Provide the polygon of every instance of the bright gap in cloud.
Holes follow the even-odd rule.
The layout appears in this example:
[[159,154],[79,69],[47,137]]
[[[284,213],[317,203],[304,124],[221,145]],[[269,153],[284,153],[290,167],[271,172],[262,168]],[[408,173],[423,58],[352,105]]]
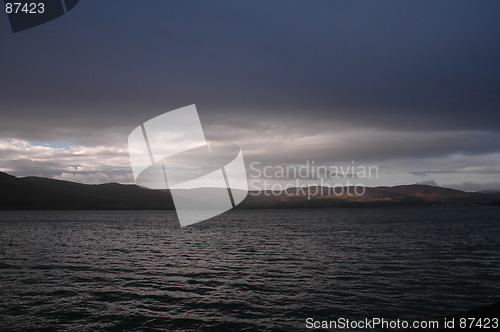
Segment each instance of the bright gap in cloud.
[[62,142],[64,141],[56,142],[41,142],[29,141],[28,144],[32,146],[38,146],[54,148],[68,148],[73,145],[72,144],[68,142]]
[[77,146],[68,144],[64,142],[51,142],[51,144],[14,139],[0,139],[0,170],[16,176],[38,176],[91,184],[115,182],[126,183],[133,183],[128,153],[126,146],[107,145],[93,146]]

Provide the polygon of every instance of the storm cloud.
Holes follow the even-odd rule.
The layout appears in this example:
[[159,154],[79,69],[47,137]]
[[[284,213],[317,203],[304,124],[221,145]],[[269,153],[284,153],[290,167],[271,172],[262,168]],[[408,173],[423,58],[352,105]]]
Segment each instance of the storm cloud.
[[[429,181],[421,176],[425,173],[441,185],[459,183],[445,175],[472,168],[499,168],[500,138],[500,38],[499,3],[494,1],[379,1],[375,2],[301,1],[152,1],[145,3],[133,1],[85,1],[67,15],[44,25],[12,35],[5,15],[0,15],[0,71],[0,139],[28,142],[66,142],[67,146],[91,148],[106,147],[126,154],[126,137],[138,124],[167,111],[196,103],[208,139],[233,141],[241,145],[247,159],[271,164],[303,162],[308,159],[323,162],[347,162],[353,160],[379,164],[387,169],[388,185],[396,182]],[[65,168],[64,158],[74,154],[68,147],[63,158],[56,150],[49,164],[36,164],[30,155],[16,156],[16,149],[6,148],[1,151],[0,168],[21,175],[61,176],[65,174],[83,174]],[[112,172],[116,163],[111,152],[106,164],[93,164],[92,172],[109,175],[109,179],[126,179],[126,165],[121,160],[116,174]],[[467,173],[467,183],[499,181],[498,173],[490,173],[487,180],[480,171]],[[93,182],[107,180],[102,176]]]

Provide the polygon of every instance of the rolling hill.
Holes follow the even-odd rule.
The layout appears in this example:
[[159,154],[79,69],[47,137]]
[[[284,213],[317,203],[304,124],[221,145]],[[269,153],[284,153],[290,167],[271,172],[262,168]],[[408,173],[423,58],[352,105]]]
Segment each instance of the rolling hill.
[[169,192],[162,192],[154,190],[144,189],[135,185],[124,185],[115,183],[96,185],[88,185],[77,183],[37,177],[29,177],[19,178],[0,172],[0,210],[139,210],[143,209],[150,210],[174,209],[172,198]]
[[[174,206],[170,191],[146,189],[135,185],[128,185],[113,183],[108,184],[90,185],[38,177],[25,177],[19,178],[0,172],[0,210],[173,210]],[[419,206],[442,205],[500,205],[500,193],[470,193],[452,189],[422,185],[399,185],[401,186],[366,188],[365,194],[360,196],[347,194],[339,195],[331,188],[322,187],[296,188],[291,188],[286,191],[276,192],[265,191],[257,192],[249,192],[246,198],[237,208],[242,209],[291,208],[369,207],[380,206]],[[350,188],[352,193],[355,188]]]

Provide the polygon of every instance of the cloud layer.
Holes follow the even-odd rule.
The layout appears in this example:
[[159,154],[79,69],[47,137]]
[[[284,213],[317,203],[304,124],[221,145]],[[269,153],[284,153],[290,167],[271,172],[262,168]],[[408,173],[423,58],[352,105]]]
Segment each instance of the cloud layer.
[[[348,2],[318,1],[195,1],[158,2],[154,6],[126,0],[103,3],[83,2],[69,14],[45,25],[13,35],[4,16],[0,18],[0,39],[1,43],[0,108],[1,169],[20,175],[41,175],[87,182],[130,181],[126,148],[127,136],[137,125],[164,112],[196,103],[208,138],[233,141],[242,145],[248,161],[256,160],[270,164],[301,163],[307,160],[329,163],[356,161],[381,165],[385,171],[387,184],[436,180],[441,185],[483,184],[499,182],[500,130],[500,22],[498,18],[500,3],[489,1]],[[48,142],[50,146],[43,147],[33,142]],[[64,147],[55,147],[61,141]]]

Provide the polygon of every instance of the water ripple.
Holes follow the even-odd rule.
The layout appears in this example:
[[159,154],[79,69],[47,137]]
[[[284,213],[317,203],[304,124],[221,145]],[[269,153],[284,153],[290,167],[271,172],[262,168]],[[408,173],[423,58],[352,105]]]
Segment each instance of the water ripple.
[[379,317],[399,319],[434,319],[499,300],[500,252],[500,209],[492,207],[459,208],[295,210],[263,211],[233,211],[193,227],[179,228],[173,212],[1,212],[0,217],[0,319],[3,329],[18,331],[32,330],[91,331],[97,330],[268,331],[305,330],[305,318],[319,319]]

